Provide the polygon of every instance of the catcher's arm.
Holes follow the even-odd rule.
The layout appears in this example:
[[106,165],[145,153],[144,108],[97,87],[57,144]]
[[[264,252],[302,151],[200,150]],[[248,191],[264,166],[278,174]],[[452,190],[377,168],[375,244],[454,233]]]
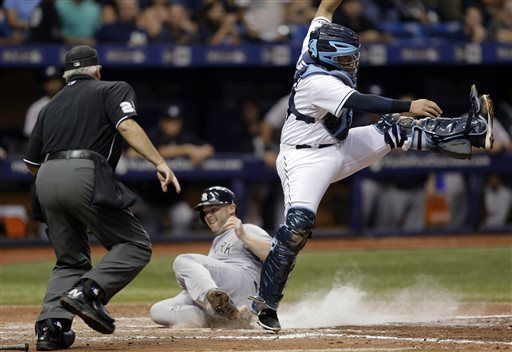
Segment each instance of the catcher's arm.
[[332,21],[333,14],[337,7],[338,7],[342,0],[323,0],[320,4],[315,15],[315,17],[324,17],[331,21]]

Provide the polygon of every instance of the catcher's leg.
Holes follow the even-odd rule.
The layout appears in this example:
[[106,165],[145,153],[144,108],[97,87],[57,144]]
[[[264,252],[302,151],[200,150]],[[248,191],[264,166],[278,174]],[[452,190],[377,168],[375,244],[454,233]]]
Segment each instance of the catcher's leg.
[[383,134],[386,142],[393,148],[400,147],[404,150],[412,149],[419,150],[434,150],[448,155],[455,158],[466,159],[471,158],[471,146],[487,149],[491,149],[493,142],[493,108],[491,98],[487,95],[479,96],[473,84],[470,95],[470,110],[467,117],[445,118],[447,117],[415,119],[411,117],[402,116],[398,114],[384,115],[378,123],[374,125],[378,131]]
[[315,225],[316,217],[314,212],[306,208],[300,207],[291,207],[286,214],[285,224],[280,227],[273,241],[271,250],[263,264],[259,291],[257,297],[252,297],[253,301],[251,305],[251,310],[258,315],[259,323],[263,328],[277,332],[281,329],[277,317],[276,310],[283,295],[283,291],[289,276],[294,266],[296,257],[301,249],[304,247]]

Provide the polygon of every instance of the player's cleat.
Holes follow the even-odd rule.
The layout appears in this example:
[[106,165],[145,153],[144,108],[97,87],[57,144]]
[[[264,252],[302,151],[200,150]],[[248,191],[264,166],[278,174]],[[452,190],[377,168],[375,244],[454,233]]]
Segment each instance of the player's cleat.
[[62,324],[62,322],[57,319],[47,319],[45,320],[36,322],[35,327],[35,332],[37,337],[36,350],[41,351],[49,351],[65,349],[71,346],[75,339],[75,333],[68,327],[66,332]]
[[206,293],[206,298],[215,312],[219,315],[223,317],[231,320],[237,318],[238,314],[238,310],[234,303],[231,299],[229,295],[225,292],[219,289],[211,289]]
[[60,304],[67,310],[72,313],[80,316],[88,326],[97,331],[104,334],[112,334],[115,329],[114,320],[103,305],[101,301],[101,289],[91,280],[87,280],[84,282],[82,281],[61,297]]
[[273,331],[274,333],[278,333],[281,329],[281,327],[278,319],[276,310],[268,308],[259,312],[257,316],[258,320],[258,324],[266,330]]

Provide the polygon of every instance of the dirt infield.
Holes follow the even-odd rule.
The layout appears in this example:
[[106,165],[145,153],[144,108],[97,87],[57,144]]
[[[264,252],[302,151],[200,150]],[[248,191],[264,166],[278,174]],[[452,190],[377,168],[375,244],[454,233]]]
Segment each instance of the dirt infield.
[[[77,339],[70,350],[75,351],[306,351],[418,351],[483,351],[512,350],[512,301],[507,304],[480,304],[476,303],[459,305],[442,317],[431,320],[413,320],[407,323],[390,322],[373,324],[350,324],[322,328],[285,328],[278,336],[259,329],[255,324],[253,330],[204,329],[169,329],[156,326],[148,316],[150,305],[113,305],[108,308],[116,319],[116,332],[111,335],[102,335],[91,330],[78,317],[72,326],[77,334]],[[307,247],[307,251],[322,250],[385,248],[414,248],[492,246],[511,246],[512,236],[508,235],[491,236],[470,236],[354,239],[342,240],[312,240]],[[40,308],[35,306],[0,306],[0,346],[29,342],[31,350],[35,350],[33,324]],[[19,249],[1,249],[0,261],[2,265],[20,262],[50,260],[54,257],[51,248]],[[171,255],[186,252],[207,252],[209,242],[180,244],[158,244],[154,246],[154,255]],[[94,255],[101,255],[105,250],[94,247]],[[283,306],[280,311],[286,312],[288,307]]]
[[[149,306],[138,306],[113,306],[110,311],[117,318],[115,334],[109,335],[102,335],[91,330],[78,318],[74,323],[74,329],[78,336],[71,351],[242,351],[302,351],[306,350],[327,351],[403,351],[410,350],[433,351],[483,351],[512,350],[512,314],[511,307],[506,305],[487,305],[485,315],[478,306],[467,306],[458,312],[453,318],[428,323],[375,325],[367,326],[344,326],[316,329],[285,329],[277,336],[257,328],[249,330],[197,329],[170,329],[156,326],[148,317]],[[35,351],[35,343],[33,331],[33,321],[38,312],[38,307],[3,306],[0,327],[0,345],[18,344],[28,342]],[[472,313],[475,309],[481,313],[477,316]]]

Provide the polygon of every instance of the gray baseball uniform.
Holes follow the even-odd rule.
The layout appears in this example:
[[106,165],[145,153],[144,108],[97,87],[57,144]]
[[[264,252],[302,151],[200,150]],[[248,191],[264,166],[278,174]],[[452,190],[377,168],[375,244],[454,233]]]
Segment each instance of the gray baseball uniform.
[[[240,307],[248,304],[247,297],[256,293],[260,279],[261,262],[236,235],[234,228],[216,236],[209,251],[208,255],[196,254],[182,254],[176,257],[173,266],[177,282],[184,290],[175,297],[158,302],[151,309],[151,317],[158,324],[175,327],[207,327],[207,315],[211,312],[205,296],[210,289],[219,288],[229,294],[235,304]],[[245,231],[261,240],[271,242],[271,238],[266,231],[253,224],[243,224]]]

